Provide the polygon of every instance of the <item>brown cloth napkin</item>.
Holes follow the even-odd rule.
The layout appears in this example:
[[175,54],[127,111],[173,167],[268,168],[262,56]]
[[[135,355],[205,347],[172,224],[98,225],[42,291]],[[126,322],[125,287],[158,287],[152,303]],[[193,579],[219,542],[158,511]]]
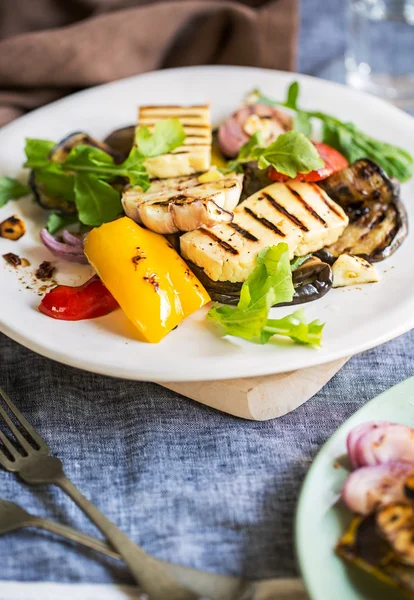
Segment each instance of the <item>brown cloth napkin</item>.
[[222,64],[247,65],[289,70],[294,69],[297,26],[297,0],[245,0],[241,2],[223,0],[0,0],[0,126],[30,110],[77,90],[132,75],[161,68],[205,64]]

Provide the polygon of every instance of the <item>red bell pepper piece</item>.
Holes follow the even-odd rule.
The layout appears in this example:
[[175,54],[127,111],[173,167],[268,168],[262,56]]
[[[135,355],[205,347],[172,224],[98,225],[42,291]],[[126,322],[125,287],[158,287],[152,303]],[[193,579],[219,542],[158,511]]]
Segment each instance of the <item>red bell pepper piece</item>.
[[75,287],[60,285],[54,288],[46,294],[40,303],[39,307],[39,311],[48,316],[56,319],[73,321],[94,318],[106,315],[114,310],[118,307],[118,303],[112,295],[96,275],[82,285]]

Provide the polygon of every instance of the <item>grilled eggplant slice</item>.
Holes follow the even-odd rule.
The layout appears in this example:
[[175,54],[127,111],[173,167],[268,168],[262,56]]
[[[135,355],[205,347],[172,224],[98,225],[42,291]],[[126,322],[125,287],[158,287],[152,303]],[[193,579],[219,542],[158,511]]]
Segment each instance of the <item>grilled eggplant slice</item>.
[[[48,173],[48,186],[42,181],[38,175],[32,170],[29,177],[29,184],[36,200],[43,208],[53,210],[67,216],[75,215],[77,211],[74,201],[73,184],[73,176],[69,174],[65,175],[67,182],[65,189],[65,197],[55,193],[53,187],[53,175]],[[73,148],[81,144],[96,147],[111,155],[116,163],[122,162],[123,158],[119,153],[104,142],[100,142],[94,139],[86,133],[82,132],[76,132],[67,136],[56,145],[51,151],[50,158],[57,162],[63,162]],[[121,183],[121,189],[125,187],[125,181],[114,181],[114,187]],[[58,186],[61,190],[62,175],[59,175],[59,184]]]
[[408,232],[407,217],[405,209],[398,196],[399,187],[393,183],[379,166],[369,159],[360,159],[348,167],[330,176],[319,184],[325,192],[343,208],[349,218],[350,223],[337,241],[326,249],[332,256],[336,257],[344,253],[350,253],[364,258],[371,262],[377,262],[383,260],[393,254],[406,237]]
[[97,141],[86,133],[84,132],[74,132],[63,139],[53,148],[50,154],[50,158],[56,162],[63,162],[67,157],[73,148],[80,145],[85,145],[98,148],[113,157],[114,161],[117,163],[123,162],[123,158],[120,153],[104,142]]
[[[53,210],[61,214],[68,216],[74,215],[77,213],[77,209],[74,200],[72,176],[68,175],[68,195],[65,199],[60,195],[54,194],[52,190],[47,188],[45,184],[38,179],[33,170],[30,173],[28,182],[37,203],[45,209],[49,210]],[[72,189],[73,199],[70,198]]]
[[407,599],[414,600],[414,567],[403,564],[388,542],[379,534],[374,515],[367,518],[355,517],[352,521],[350,526],[336,547],[337,554],[347,562],[369,574],[382,583],[399,590]]
[[257,161],[249,161],[243,165],[244,176],[243,181],[243,188],[240,201],[244,200],[258,191],[273,183],[273,182],[267,175],[267,169],[259,169]]
[[[315,300],[323,296],[331,289],[333,280],[332,275],[332,271],[329,265],[312,256],[297,269],[292,274],[293,282],[295,290],[292,302],[278,305],[279,306],[300,304]],[[237,305],[240,298],[241,283],[214,281],[210,279],[203,269],[199,267],[190,261],[187,261],[190,268],[206,289],[213,300],[224,304]]]
[[121,158],[125,160],[129,154],[132,148],[134,142],[135,130],[135,125],[131,125],[126,127],[115,130],[108,135],[104,140],[104,144],[108,145],[111,149],[118,153]]

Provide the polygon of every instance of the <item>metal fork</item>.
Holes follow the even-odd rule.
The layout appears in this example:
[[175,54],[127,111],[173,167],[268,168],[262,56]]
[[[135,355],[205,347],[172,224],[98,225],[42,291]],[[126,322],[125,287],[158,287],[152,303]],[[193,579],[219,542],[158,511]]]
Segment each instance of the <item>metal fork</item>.
[[155,559],[147,554],[103,514],[99,510],[93,503],[89,501],[67,477],[64,473],[62,463],[58,458],[51,456],[49,447],[45,441],[28,422],[12,402],[4,391],[0,387],[0,394],[20,425],[22,431],[16,426],[5,409],[0,405],[0,414],[17,442],[13,442],[0,430],[0,464],[8,471],[17,473],[23,481],[29,484],[50,484],[58,486],[70,497],[98,528],[123,558],[142,591],[148,594],[151,600],[196,600],[199,596],[178,583],[168,574],[163,566]]
[[[34,527],[49,531],[62,537],[119,560],[123,560],[121,556],[110,547],[107,543],[68,526],[49,519],[28,513],[21,505],[0,498],[0,535],[28,527]],[[236,577],[206,572],[176,564],[160,561],[168,572],[173,578],[201,595],[206,595],[213,600],[237,600],[250,588],[251,584]]]

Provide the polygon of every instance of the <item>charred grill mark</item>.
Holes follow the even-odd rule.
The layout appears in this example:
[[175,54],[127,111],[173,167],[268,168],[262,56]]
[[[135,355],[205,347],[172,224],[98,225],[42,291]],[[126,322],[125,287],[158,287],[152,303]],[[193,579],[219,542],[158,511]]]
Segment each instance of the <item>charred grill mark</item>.
[[149,111],[150,110],[157,111],[161,108],[164,109],[179,110],[184,109],[189,110],[193,109],[197,111],[197,110],[208,109],[210,105],[206,104],[204,105],[198,105],[190,107],[186,106],[178,105],[162,105],[162,107],[159,106],[161,105],[145,105],[147,106],[141,108],[141,113],[145,113]]
[[146,281],[152,285],[154,289],[155,292],[157,292],[159,288],[159,282],[158,282],[156,274],[152,274],[149,276],[143,277],[144,281]]
[[137,253],[131,259],[136,271],[136,269],[138,264],[141,260],[145,260],[146,258],[145,252],[143,251],[142,251],[140,247],[136,247],[136,249]]
[[379,225],[385,220],[386,216],[386,212],[385,211],[375,217],[368,225],[368,230],[364,234],[360,236],[359,241],[364,240],[370,233],[372,229]]
[[309,230],[296,216],[292,214],[275,200],[271,195],[265,192],[262,192],[262,196],[279,212],[297,226],[304,232],[308,232]]
[[282,237],[286,237],[284,233],[273,223],[267,219],[263,217],[261,217],[255,213],[249,208],[248,207],[244,207],[244,211],[248,214],[253,218],[259,222],[265,227],[272,230],[274,232]]
[[328,201],[320,187],[316,184],[312,183],[309,185],[311,185],[315,192],[319,195],[321,199],[330,210],[336,214],[339,218],[343,220],[343,216],[339,210],[332,204]]
[[[210,126],[206,124],[180,123],[182,124],[184,128],[190,128],[203,129],[210,130]],[[149,127],[153,127],[159,119],[164,119],[167,117],[163,116],[158,117],[154,115],[150,115],[155,117],[153,122],[148,122],[142,123],[142,121],[139,122],[138,126],[142,126],[141,125]],[[176,117],[180,119],[182,118],[180,117]],[[146,117],[144,120],[147,121]],[[188,134],[191,135],[193,134]]]
[[258,238],[240,226],[233,222],[228,224],[243,237],[253,242],[259,242]]
[[294,196],[302,205],[309,213],[310,215],[321,223],[322,223],[325,228],[329,227],[328,226],[325,220],[311,207],[297,191],[293,189],[287,184],[286,185],[289,190]]
[[220,245],[225,251],[230,253],[234,255],[238,255],[238,250],[236,249],[225,241],[223,240],[207,229],[202,228],[198,230],[201,233],[203,233],[208,236]]

